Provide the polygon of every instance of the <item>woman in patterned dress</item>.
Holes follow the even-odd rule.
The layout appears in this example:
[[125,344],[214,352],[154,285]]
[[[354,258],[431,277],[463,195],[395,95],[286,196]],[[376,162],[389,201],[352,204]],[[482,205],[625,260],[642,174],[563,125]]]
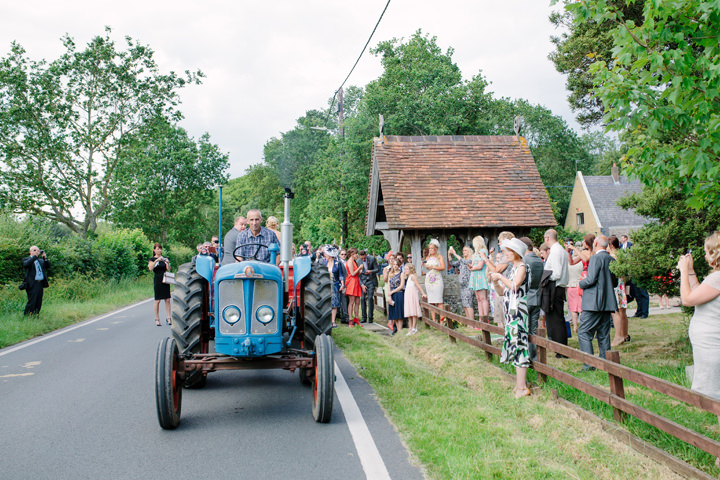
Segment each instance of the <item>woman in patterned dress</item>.
[[472,258],[473,263],[470,268],[471,274],[469,288],[474,291],[477,300],[479,316],[481,318],[489,316],[490,308],[488,299],[489,287],[487,279],[487,265],[484,258],[487,258],[488,251],[483,236],[476,236],[473,240],[473,245],[475,252]]
[[391,265],[391,269],[388,275],[390,292],[393,303],[389,305],[388,312],[388,328],[392,329],[391,335],[393,335],[403,328],[403,320],[405,316],[404,309],[404,295],[405,279],[402,274],[400,262],[399,264],[396,258]]
[[[423,265],[425,269],[429,270],[426,276],[425,284],[429,303],[436,306],[441,309],[444,309],[444,303],[443,299],[444,285],[442,274],[446,267],[444,259],[439,253],[439,243],[437,239],[432,239],[428,247],[428,255]],[[431,320],[435,321],[435,312],[431,312]],[[441,321],[444,321],[445,317],[441,317]]]
[[[469,268],[473,263],[473,249],[468,245],[463,246],[463,257],[458,256],[453,247],[450,247],[448,251],[448,260],[451,265],[459,270],[459,282],[461,289],[461,301],[465,312],[465,316],[471,319],[474,319],[473,299],[472,298],[473,294],[470,288],[470,283],[471,273]],[[455,257],[455,262],[450,258]]]
[[529,355],[527,295],[526,269],[523,259],[527,249],[526,245],[516,237],[505,241],[501,245],[505,258],[509,260],[510,272],[507,277],[499,273],[491,273],[491,279],[494,283],[495,291],[504,298],[504,316],[505,336],[500,359],[501,363],[512,363],[516,368],[516,385],[513,390],[516,399],[531,394],[526,382],[527,370],[530,365]]

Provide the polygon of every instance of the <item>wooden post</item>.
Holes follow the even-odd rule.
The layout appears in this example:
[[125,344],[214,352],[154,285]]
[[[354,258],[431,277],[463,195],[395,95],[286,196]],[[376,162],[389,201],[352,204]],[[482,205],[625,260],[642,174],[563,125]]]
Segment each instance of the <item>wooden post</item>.
[[[610,389],[612,394],[624,399],[625,399],[623,378],[614,375],[610,373],[608,373]],[[606,359],[609,361],[620,364],[620,359],[619,352],[614,350],[608,350],[606,353]],[[626,414],[622,411],[614,407],[613,408],[613,413],[615,421],[622,423],[625,421]]]
[[[547,364],[547,351],[545,347],[538,345],[537,348],[537,362],[541,364]],[[547,382],[547,374],[538,373],[538,379],[542,384]],[[543,328],[538,328],[536,335],[541,337],[546,338],[546,330]]]
[[[483,340],[485,344],[491,345],[492,344],[491,335],[489,331],[487,330],[483,330],[482,332],[483,336]],[[488,361],[492,361],[492,353],[485,351],[485,355]]]

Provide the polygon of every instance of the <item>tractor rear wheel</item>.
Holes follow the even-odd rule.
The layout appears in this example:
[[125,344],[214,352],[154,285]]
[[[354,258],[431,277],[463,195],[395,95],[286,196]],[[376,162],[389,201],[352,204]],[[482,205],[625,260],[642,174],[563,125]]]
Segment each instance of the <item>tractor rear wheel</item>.
[[178,358],[179,352],[177,344],[173,338],[168,337],[160,340],[157,351],[155,381],[157,414],[160,426],[164,429],[175,429],[180,423],[182,392]]
[[[197,273],[194,264],[188,263],[180,266],[175,278],[175,288],[173,292],[172,313],[172,335],[177,343],[181,353],[208,353],[209,347],[209,320],[208,315],[209,305],[209,286],[207,281]],[[193,371],[186,374],[184,385],[187,388],[201,388],[205,386],[206,380],[206,375],[198,371]]]
[[313,399],[312,414],[316,422],[321,423],[328,423],[331,419],[334,395],[334,368],[333,343],[332,338],[324,334],[321,334],[315,338],[316,363],[313,390]]
[[316,337],[323,334],[330,336],[332,331],[331,305],[332,297],[332,290],[331,279],[327,269],[318,263],[313,263],[311,272],[307,277],[302,280],[303,295],[304,301],[304,333],[305,347],[311,349],[315,344]]

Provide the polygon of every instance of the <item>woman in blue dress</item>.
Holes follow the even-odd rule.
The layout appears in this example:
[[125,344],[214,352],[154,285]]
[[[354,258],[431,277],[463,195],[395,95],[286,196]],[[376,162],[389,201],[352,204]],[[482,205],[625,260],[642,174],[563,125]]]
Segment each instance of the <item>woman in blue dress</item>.
[[338,249],[335,247],[330,245],[323,248],[323,255],[327,263],[327,267],[331,278],[332,289],[331,306],[331,316],[332,328],[337,328],[336,319],[337,311],[341,306],[341,293],[345,288],[344,284],[345,280],[343,273],[343,269],[337,259],[338,255]]
[[402,274],[399,262],[395,259],[388,274],[391,298],[394,302],[388,309],[388,317],[389,323],[392,323],[392,334],[394,335],[397,331],[402,329],[404,316],[404,292],[405,280]]

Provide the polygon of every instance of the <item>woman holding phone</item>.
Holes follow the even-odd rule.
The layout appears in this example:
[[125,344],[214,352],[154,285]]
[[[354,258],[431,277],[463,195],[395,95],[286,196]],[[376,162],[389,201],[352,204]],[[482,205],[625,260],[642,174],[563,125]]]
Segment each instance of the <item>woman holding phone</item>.
[[159,243],[155,243],[153,250],[154,255],[149,261],[148,266],[148,270],[154,272],[154,306],[155,322],[156,326],[161,326],[159,315],[159,305],[161,300],[165,300],[166,320],[167,324],[171,325],[170,285],[163,283],[163,276],[165,272],[171,271],[170,260],[166,257],[162,256],[163,247]]

